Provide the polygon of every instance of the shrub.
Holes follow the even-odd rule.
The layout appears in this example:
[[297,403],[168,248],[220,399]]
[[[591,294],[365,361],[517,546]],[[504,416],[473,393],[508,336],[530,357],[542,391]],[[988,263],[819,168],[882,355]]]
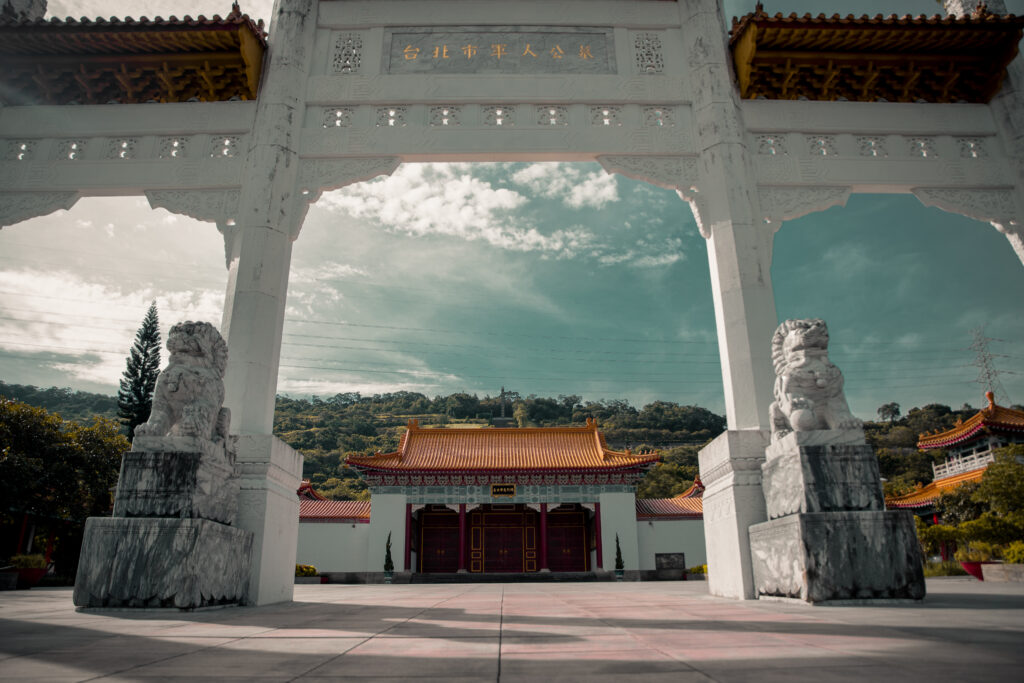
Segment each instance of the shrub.
[[303,577],[316,576],[318,573],[316,567],[311,565],[296,564],[295,577]]
[[925,563],[923,571],[925,577],[950,576],[961,576],[968,574],[959,563],[955,561],[946,561],[934,562],[930,561]]
[[1015,564],[1024,564],[1024,541],[1016,541],[1012,543],[1004,550],[1003,555],[1005,562]]
[[38,554],[27,555],[21,554],[10,557],[10,564],[19,569],[26,568],[45,568],[47,565],[44,555]]
[[698,565],[688,568],[687,571],[688,574],[700,575],[707,574],[707,567],[706,563],[701,565]]
[[386,542],[384,565],[384,572],[393,572],[394,566],[391,549],[391,532],[389,531]]
[[971,562],[987,562],[992,560],[1000,554],[1000,546],[989,543],[978,541],[972,541],[957,550],[955,554],[955,558],[960,561]]

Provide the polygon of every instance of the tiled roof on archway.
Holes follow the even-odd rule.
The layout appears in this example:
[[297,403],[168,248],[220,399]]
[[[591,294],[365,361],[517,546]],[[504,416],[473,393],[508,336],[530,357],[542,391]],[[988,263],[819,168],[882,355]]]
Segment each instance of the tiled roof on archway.
[[1016,56],[1024,25],[1024,17],[981,12],[969,17],[929,16],[827,16],[768,14],[759,3],[755,12],[733,20],[730,43],[741,96],[750,99],[786,99],[911,102],[962,102],[987,103],[999,91],[1009,63]]
[[95,104],[240,100],[255,99],[258,91],[266,42],[262,21],[257,23],[241,12],[237,2],[228,16],[169,18],[52,19],[16,20],[9,17],[0,18],[0,101],[7,106],[47,104]]

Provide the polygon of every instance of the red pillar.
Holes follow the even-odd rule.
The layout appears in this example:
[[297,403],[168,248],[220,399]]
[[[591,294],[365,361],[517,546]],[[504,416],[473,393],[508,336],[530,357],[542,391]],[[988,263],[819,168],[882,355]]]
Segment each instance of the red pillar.
[[459,504],[459,561],[458,572],[467,572],[466,559],[466,504]]
[[540,544],[539,567],[540,571],[549,571],[548,560],[547,520],[547,503],[540,503]]
[[595,501],[595,511],[594,524],[596,559],[596,565],[597,569],[603,569],[603,560],[601,536],[600,511],[600,504]]
[[411,549],[412,527],[412,505],[407,503],[405,537],[404,562],[404,571],[410,571],[411,567]]

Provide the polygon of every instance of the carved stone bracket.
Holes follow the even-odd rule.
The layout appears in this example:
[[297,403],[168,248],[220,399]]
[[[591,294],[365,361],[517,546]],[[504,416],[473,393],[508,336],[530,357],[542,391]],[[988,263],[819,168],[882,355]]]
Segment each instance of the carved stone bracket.
[[1000,232],[1006,235],[1022,263],[1024,265],[1024,231],[1021,224],[1022,208],[1019,204],[1024,203],[1019,191],[1008,189],[962,189],[940,188],[914,188],[910,191],[925,205],[988,222]]
[[0,228],[14,224],[28,219],[46,215],[61,209],[68,210],[81,198],[79,193],[72,191],[67,192],[6,192],[0,193]]
[[697,183],[699,179],[698,159],[694,157],[674,156],[598,156],[597,160],[608,173],[617,173],[671,190],[685,190]]
[[768,186],[760,185],[758,189],[758,197],[762,215],[767,223],[776,224],[776,229],[781,222],[798,218],[808,214],[835,206],[845,206],[852,191],[852,187],[808,187]]
[[163,208],[173,213],[185,215],[198,220],[214,222],[224,238],[226,266],[230,266],[230,262],[233,245],[238,230],[235,221],[239,206],[240,190],[236,188],[206,190],[146,190],[145,194],[152,208]]
[[400,157],[352,157],[337,159],[301,159],[297,182],[299,191],[296,196],[294,208],[297,218],[294,224],[296,232],[291,239],[296,239],[309,206],[320,198],[323,192],[336,189],[383,175],[391,175],[401,163]]

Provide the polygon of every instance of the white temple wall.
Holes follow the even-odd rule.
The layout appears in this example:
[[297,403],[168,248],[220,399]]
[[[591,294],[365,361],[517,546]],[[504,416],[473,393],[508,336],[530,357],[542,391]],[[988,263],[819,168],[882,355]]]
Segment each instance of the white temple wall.
[[687,567],[706,564],[706,553],[704,533],[704,525],[702,520],[637,520],[637,526],[639,565],[639,570],[656,570],[655,555],[659,553],[684,553]]
[[405,532],[407,519],[406,514],[407,495],[403,494],[385,493],[374,493],[372,497],[372,509],[369,526],[365,566],[364,571],[375,572],[384,572],[387,536],[391,535],[391,554],[396,571],[404,571]]
[[[310,522],[300,521],[298,529],[298,538],[296,563],[314,565],[320,574],[331,573],[358,573],[370,571],[382,571],[383,558],[381,558],[381,567],[368,568],[368,550],[370,534],[370,523],[336,522]],[[396,568],[400,564],[396,560]]]
[[603,569],[607,571],[615,570],[616,544],[616,534],[618,538],[625,570],[639,570],[638,535],[636,520],[635,492],[604,492],[599,495]]

